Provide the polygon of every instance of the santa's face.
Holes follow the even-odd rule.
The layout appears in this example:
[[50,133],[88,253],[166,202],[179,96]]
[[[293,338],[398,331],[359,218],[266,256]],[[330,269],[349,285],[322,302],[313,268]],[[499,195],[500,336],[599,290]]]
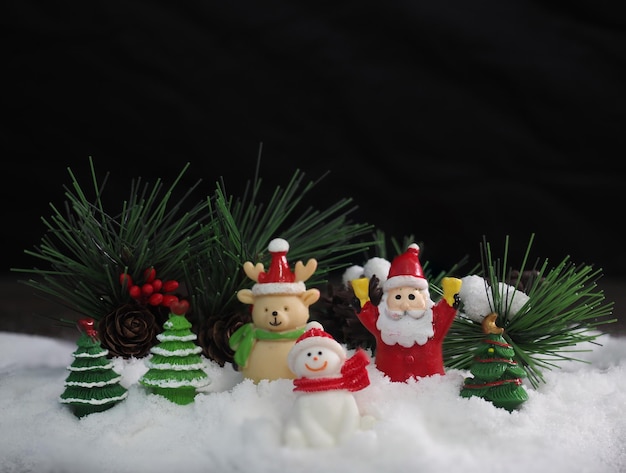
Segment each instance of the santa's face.
[[425,292],[413,287],[404,286],[389,289],[383,296],[386,300],[387,312],[390,317],[396,320],[408,315],[416,319],[421,317],[427,307],[427,298]]
[[376,326],[381,332],[382,341],[389,345],[398,344],[405,347],[409,347],[415,344],[424,345],[434,334],[432,323],[433,319],[432,308],[433,304],[426,291],[421,291],[412,287],[399,287],[390,289],[384,293],[379,306],[379,315]]
[[[297,376],[310,378],[321,377],[326,377],[340,375],[343,359],[336,350],[324,345],[316,345],[312,344],[306,349],[300,351],[293,361],[293,371]],[[341,349],[340,344],[337,349]]]

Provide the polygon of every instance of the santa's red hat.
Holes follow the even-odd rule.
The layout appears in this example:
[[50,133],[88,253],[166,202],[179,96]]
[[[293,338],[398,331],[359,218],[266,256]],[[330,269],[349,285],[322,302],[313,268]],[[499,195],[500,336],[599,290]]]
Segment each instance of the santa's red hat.
[[258,282],[253,286],[252,291],[254,295],[281,294],[299,294],[307,290],[303,281],[295,281],[295,275],[290,268],[286,256],[289,249],[289,245],[287,241],[281,238],[277,238],[272,240],[268,246],[268,251],[271,253],[272,257],[269,269],[265,272],[258,273]]
[[346,353],[342,346],[329,333],[325,332],[321,324],[317,322],[309,322],[307,325],[307,330],[298,338],[288,354],[288,366],[295,373],[295,368],[294,364],[295,360],[301,352],[313,348],[322,347],[335,351],[339,356],[342,364],[346,359]]
[[419,258],[419,246],[414,243],[409,245],[405,253],[399,255],[392,261],[386,281],[383,284],[383,290],[386,291],[392,288],[403,287],[413,287],[419,289],[428,289],[428,282],[424,276],[422,267]]

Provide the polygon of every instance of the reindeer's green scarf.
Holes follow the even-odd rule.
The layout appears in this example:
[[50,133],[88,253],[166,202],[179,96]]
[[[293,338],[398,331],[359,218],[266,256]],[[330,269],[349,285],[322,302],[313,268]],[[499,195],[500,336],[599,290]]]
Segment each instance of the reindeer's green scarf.
[[229,339],[229,347],[235,351],[234,358],[235,363],[241,367],[245,366],[255,341],[258,340],[295,340],[301,336],[304,332],[305,328],[284,332],[273,332],[258,328],[255,328],[253,323],[248,323],[236,330]]

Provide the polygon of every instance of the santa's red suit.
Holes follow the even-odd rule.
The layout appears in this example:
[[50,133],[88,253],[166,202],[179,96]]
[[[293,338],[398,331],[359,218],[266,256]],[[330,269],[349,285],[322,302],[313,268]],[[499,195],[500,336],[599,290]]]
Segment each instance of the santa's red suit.
[[[405,381],[411,377],[418,378],[438,374],[444,374],[443,357],[443,341],[457,313],[457,308],[453,307],[450,298],[444,297],[432,307],[432,332],[428,324],[428,319],[423,319],[427,329],[422,332],[423,337],[414,338],[415,342],[411,344],[410,338],[403,339],[402,344],[395,343],[395,338],[383,337],[378,322],[380,316],[378,306],[366,301],[357,316],[368,331],[376,337],[375,366],[393,381]],[[406,287],[428,292],[428,285],[419,258],[419,246],[413,242],[405,252],[395,257],[390,266],[386,280],[382,284],[383,293],[387,293],[391,290]],[[398,330],[407,329],[406,325],[398,325]],[[391,321],[390,324],[400,323]],[[385,318],[382,322],[389,322]]]
[[418,378],[438,374],[445,374],[444,369],[442,347],[443,341],[457,313],[457,309],[449,305],[446,299],[442,299],[432,307],[434,334],[423,346],[416,343],[407,348],[398,344],[388,345],[382,340],[381,332],[376,325],[379,314],[378,308],[369,301],[365,303],[362,309],[357,316],[366,329],[374,335],[376,339],[375,366],[393,381],[402,382],[412,377]]

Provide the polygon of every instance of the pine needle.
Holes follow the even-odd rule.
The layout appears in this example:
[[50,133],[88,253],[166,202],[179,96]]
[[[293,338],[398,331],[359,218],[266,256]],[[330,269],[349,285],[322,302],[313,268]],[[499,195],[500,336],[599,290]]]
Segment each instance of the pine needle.
[[377,241],[372,240],[373,227],[365,223],[354,223],[349,220],[349,214],[356,210],[349,199],[344,199],[325,209],[318,210],[311,206],[305,207],[301,204],[320,181],[304,182],[304,175],[300,170],[296,170],[284,188],[278,187],[273,190],[267,202],[263,202],[259,175],[260,157],[254,179],[247,183],[243,196],[239,197],[228,195],[223,181],[217,182],[214,194],[207,199],[211,222],[209,227],[215,234],[206,233],[207,240],[200,250],[197,257],[188,261],[185,276],[196,312],[194,316],[199,319],[215,316],[226,317],[240,309],[242,304],[236,299],[236,292],[253,284],[243,272],[243,265],[246,261],[261,262],[269,268],[270,256],[267,247],[272,238],[282,237],[290,243],[288,258],[291,267],[299,260],[306,262],[310,257],[318,261],[318,269],[307,282],[307,286],[313,287],[325,282],[329,274],[348,265],[350,255],[366,250]]
[[[595,341],[602,333],[601,326],[617,321],[610,318],[614,303],[606,301],[602,290],[596,284],[603,272],[586,265],[577,266],[571,263],[568,256],[555,267],[550,269],[547,260],[530,268],[528,263],[531,246],[534,238],[534,233],[530,239],[521,264],[516,268],[509,266],[508,258],[509,238],[506,239],[504,253],[501,259],[494,259],[490,244],[484,239],[482,248],[483,252],[482,274],[488,283],[487,289],[490,293],[493,301],[493,311],[498,314],[496,324],[504,329],[504,337],[514,348],[517,362],[524,368],[533,387],[544,381],[542,370],[555,368],[563,361],[582,361],[570,354],[586,351],[579,346],[584,343],[600,344]],[[481,325],[461,315],[455,321],[444,342],[444,356],[447,366],[453,368],[468,369],[472,360],[472,350],[483,337]],[[529,270],[537,274],[527,291],[528,299],[515,314],[510,309],[516,293],[502,293],[497,283],[511,284],[506,281],[514,268],[522,272]]]
[[349,216],[356,208],[348,198],[322,210],[304,206],[303,201],[318,182],[305,182],[303,173],[297,170],[284,187],[275,188],[266,202],[261,198],[260,151],[254,177],[247,185],[243,197],[229,196],[222,178],[217,181],[215,191],[190,207],[188,201],[201,180],[173,200],[189,162],[166,189],[160,178],[152,185],[143,182],[141,177],[132,180],[127,199],[120,202],[120,211],[113,211],[105,206],[105,192],[109,174],[100,182],[92,159],[89,160],[92,189],[88,192],[69,168],[70,185],[65,187],[65,200],[61,208],[51,204],[52,216],[41,219],[47,229],[38,247],[24,252],[42,263],[42,267],[11,269],[33,277],[22,282],[34,288],[38,295],[82,315],[88,315],[97,320],[130,301],[127,289],[120,284],[120,275],[127,272],[135,282],[141,283],[145,269],[154,268],[161,279],[179,281],[180,297],[191,298],[191,311],[188,315],[197,322],[209,315],[228,315],[240,307],[235,292],[250,285],[242,270],[244,261],[269,263],[268,245],[272,238],[283,237],[291,244],[290,261],[313,258],[318,260],[318,270],[307,283],[312,286],[324,282],[328,274],[346,265],[350,255],[368,248],[372,243],[373,226],[367,224],[350,222]]
[[177,202],[171,202],[173,192],[189,164],[184,167],[171,186],[163,193],[163,184],[160,179],[152,186],[142,183],[141,178],[133,180],[128,200],[123,201],[120,213],[110,213],[104,204],[105,185],[109,175],[99,184],[93,160],[89,160],[94,196],[91,200],[70,168],[71,187],[66,187],[63,211],[51,204],[52,216],[42,220],[47,230],[38,247],[24,252],[44,264],[45,268],[12,268],[12,271],[33,275],[32,279],[20,281],[30,286],[46,299],[64,306],[82,315],[88,315],[97,320],[129,300],[129,296],[119,281],[120,274],[127,271],[136,280],[140,280],[146,268],[155,267],[161,276],[170,279],[182,279],[183,273],[181,261],[193,253],[202,233],[201,223],[209,216],[202,201],[184,212],[183,205],[200,181],[186,191]]

